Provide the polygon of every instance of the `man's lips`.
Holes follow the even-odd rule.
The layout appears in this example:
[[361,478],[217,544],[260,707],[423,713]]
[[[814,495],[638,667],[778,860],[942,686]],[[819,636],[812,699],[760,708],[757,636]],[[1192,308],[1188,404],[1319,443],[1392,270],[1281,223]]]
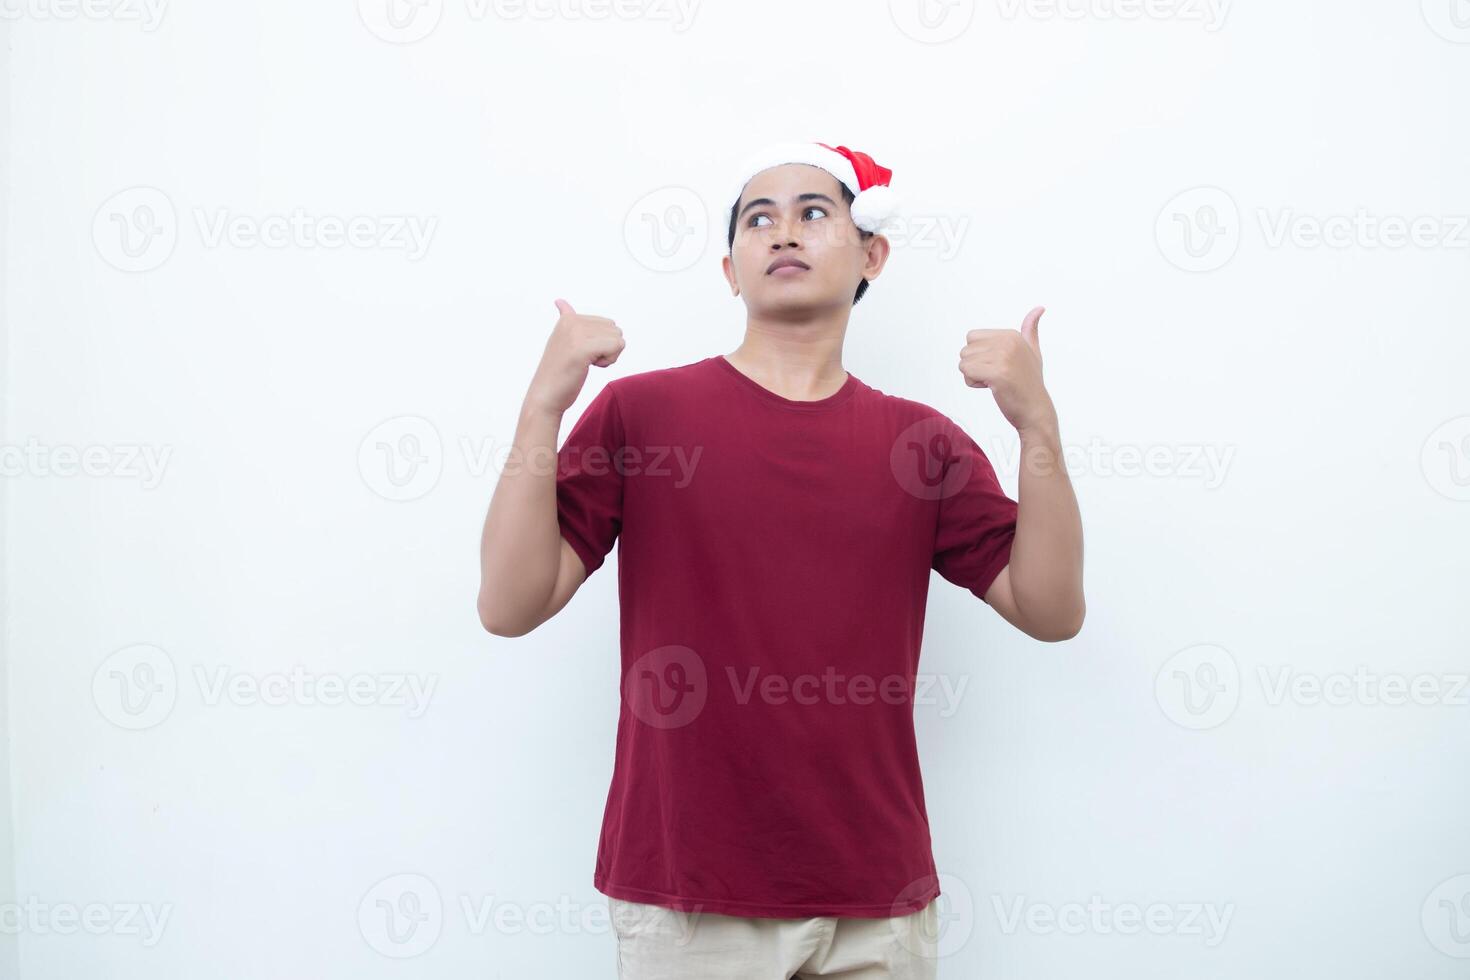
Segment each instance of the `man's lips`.
[[767,269],[767,274],[771,274],[783,268],[793,268],[803,270],[809,270],[810,267],[805,263],[797,259],[789,257],[784,257],[774,261]]

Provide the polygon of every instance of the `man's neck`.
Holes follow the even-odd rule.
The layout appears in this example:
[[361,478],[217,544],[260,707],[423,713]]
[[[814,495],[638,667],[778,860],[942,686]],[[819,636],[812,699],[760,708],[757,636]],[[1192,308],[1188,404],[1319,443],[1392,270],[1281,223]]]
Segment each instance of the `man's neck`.
[[836,393],[848,379],[842,363],[842,352],[849,311],[841,311],[840,316],[819,318],[799,323],[763,320],[754,316],[748,318],[744,339],[738,348],[724,356],[733,366],[765,387],[784,397],[796,400],[818,400]]

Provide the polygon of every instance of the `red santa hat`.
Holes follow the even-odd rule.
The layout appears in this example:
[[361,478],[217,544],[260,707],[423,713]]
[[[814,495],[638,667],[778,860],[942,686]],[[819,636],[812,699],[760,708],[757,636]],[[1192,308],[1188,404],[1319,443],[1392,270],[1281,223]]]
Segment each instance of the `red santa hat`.
[[835,147],[820,142],[800,143],[773,144],[748,156],[736,170],[736,181],[730,196],[731,205],[738,203],[740,196],[749,180],[763,170],[789,163],[799,163],[817,167],[831,174],[855,196],[850,209],[853,222],[861,230],[871,232],[881,231],[897,213],[898,199],[889,185],[893,171],[879,165],[867,154],[840,145]]

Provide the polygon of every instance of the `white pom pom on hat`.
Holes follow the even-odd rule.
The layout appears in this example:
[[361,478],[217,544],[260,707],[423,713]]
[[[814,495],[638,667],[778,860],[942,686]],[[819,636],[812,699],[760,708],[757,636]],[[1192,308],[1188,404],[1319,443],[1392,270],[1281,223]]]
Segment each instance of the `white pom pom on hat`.
[[882,231],[897,215],[899,200],[890,185],[892,170],[878,164],[867,154],[840,145],[835,147],[820,142],[798,143],[774,144],[746,157],[738,169],[730,198],[731,206],[735,205],[749,180],[764,169],[791,163],[797,163],[815,166],[831,174],[855,196],[849,210],[854,224],[863,231],[874,232]]

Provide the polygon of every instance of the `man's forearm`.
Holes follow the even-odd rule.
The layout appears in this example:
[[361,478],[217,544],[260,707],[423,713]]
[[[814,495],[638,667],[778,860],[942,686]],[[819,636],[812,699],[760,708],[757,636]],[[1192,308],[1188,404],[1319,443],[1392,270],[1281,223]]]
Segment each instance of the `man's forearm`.
[[481,538],[481,585],[477,604],[482,624],[493,632],[519,632],[549,600],[555,588],[560,558],[560,535],[556,505],[556,443],[562,415],[536,406],[522,405],[511,451],[492,497]]
[[1008,568],[1015,606],[1025,620],[1027,631],[1034,635],[1073,636],[1080,630],[1085,613],[1082,573],[1082,529],[1077,501],[1062,456],[1058,425],[1053,419],[1032,428],[1020,430],[1021,462],[1019,481],[1017,527]]

